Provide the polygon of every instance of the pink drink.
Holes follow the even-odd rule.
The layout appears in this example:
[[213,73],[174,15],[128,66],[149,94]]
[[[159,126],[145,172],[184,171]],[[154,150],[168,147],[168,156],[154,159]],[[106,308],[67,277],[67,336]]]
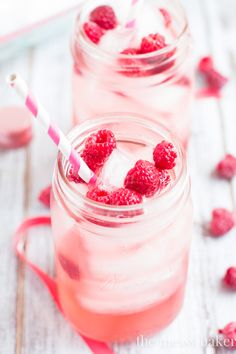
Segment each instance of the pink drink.
[[[137,28],[132,36],[121,31],[122,25],[125,21],[127,11],[124,6],[131,2],[110,2],[117,16],[118,25],[115,29],[106,31],[100,40],[98,44],[94,44],[86,35],[83,30],[83,25],[88,19],[92,9],[101,4],[97,2],[89,1],[85,3],[77,19],[72,42],[72,51],[74,63],[73,76],[74,111],[74,123],[76,124],[90,117],[110,112],[128,112],[146,115],[160,122],[170,130],[186,145],[189,136],[190,126],[189,112],[193,91],[193,72],[191,62],[191,42],[184,12],[177,1],[145,0],[142,9],[137,17]],[[143,38],[154,33],[159,33],[165,37],[166,46],[162,49],[147,54],[129,55],[119,54],[128,48],[139,48]],[[168,21],[163,14],[163,7],[166,12],[170,19]]]
[[182,305],[188,265],[188,259],[192,225],[192,208],[189,193],[190,189],[189,178],[187,173],[185,156],[177,141],[161,126],[140,116],[113,115],[100,119],[88,121],[73,130],[69,135],[70,141],[80,150],[84,140],[90,133],[105,128],[113,131],[117,139],[117,147],[104,165],[101,175],[103,183],[107,188],[123,186],[124,176],[139,158],[151,160],[154,146],[164,139],[172,141],[178,152],[177,166],[171,171],[171,183],[164,191],[152,198],[146,199],[142,204],[121,207],[99,204],[84,197],[88,187],[84,184],[75,184],[67,180],[68,163],[59,156],[54,175],[52,201],[51,199],[53,232],[56,252],[56,271],[60,301],[67,318],[79,332],[91,338],[103,341],[124,341],[133,339],[139,335],[146,335],[160,330],[169,324],[176,316]]

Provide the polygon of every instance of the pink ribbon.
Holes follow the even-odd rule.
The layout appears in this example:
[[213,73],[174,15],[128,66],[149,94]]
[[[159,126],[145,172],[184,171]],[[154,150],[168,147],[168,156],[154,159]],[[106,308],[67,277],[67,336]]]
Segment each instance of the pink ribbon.
[[[31,227],[46,225],[51,226],[51,218],[47,216],[42,216],[40,217],[30,218],[25,220],[18,228],[14,236],[14,248],[18,257],[32,269],[37,275],[43,283],[47,288],[54,302],[57,306],[60,312],[64,315],[59,299],[58,295],[57,286],[55,279],[51,277],[36,265],[29,260],[25,254],[23,246],[25,238],[28,234],[27,232]],[[90,349],[94,354],[114,354],[114,352],[108,347],[106,343],[104,343],[87,338],[80,334],[84,341]]]

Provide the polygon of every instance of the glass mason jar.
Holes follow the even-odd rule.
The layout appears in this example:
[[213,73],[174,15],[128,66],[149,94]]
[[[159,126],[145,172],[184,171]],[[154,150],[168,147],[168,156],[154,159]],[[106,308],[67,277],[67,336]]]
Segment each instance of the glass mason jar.
[[172,142],[177,150],[178,160],[172,176],[173,180],[170,188],[158,196],[147,200],[143,204],[127,206],[113,206],[100,204],[85,197],[86,184],[78,185],[68,181],[66,175],[70,164],[59,154],[53,177],[51,202],[52,226],[56,258],[56,274],[60,302],[66,317],[81,334],[100,341],[123,341],[135,339],[139,335],[145,335],[158,331],[168,325],[176,316],[182,305],[186,280],[192,228],[192,206],[190,196],[190,184],[185,154],[177,140],[160,124],[141,116],[118,113],[86,121],[72,130],[67,137],[79,151],[86,137],[99,129],[110,129],[115,133],[118,145],[128,146],[129,151],[140,153],[140,148],[152,151],[157,142],[164,139]]
[[73,97],[74,121],[75,125],[89,117],[111,112],[124,112],[137,113],[151,117],[159,121],[175,134],[186,147],[190,131],[190,108],[193,95],[193,75],[191,38],[185,13],[177,0],[145,0],[145,4],[149,3],[157,9],[156,15],[164,8],[171,17],[171,22],[166,29],[168,36],[172,38],[171,44],[160,50],[146,54],[138,55],[113,54],[103,50],[101,46],[91,42],[83,32],[82,25],[84,21],[86,4],[82,6],[76,21],[71,46],[73,58]]

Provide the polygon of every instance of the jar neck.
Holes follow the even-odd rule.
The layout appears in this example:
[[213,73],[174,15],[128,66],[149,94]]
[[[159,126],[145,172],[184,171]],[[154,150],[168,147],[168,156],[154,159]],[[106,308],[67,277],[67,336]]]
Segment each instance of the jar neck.
[[69,182],[66,176],[69,167],[69,163],[59,154],[54,173],[53,184],[53,188],[55,199],[65,211],[75,220],[80,222],[84,221],[97,224],[101,226],[117,227],[117,225],[134,223],[155,218],[159,218],[160,222],[171,223],[174,219],[175,215],[184,204],[189,196],[189,189],[190,187],[185,154],[181,146],[165,128],[158,124],[151,121],[144,117],[121,114],[114,114],[111,116],[107,116],[97,119],[87,121],[74,129],[69,133],[68,137],[74,147],[79,151],[85,139],[93,132],[99,129],[112,129],[115,125],[116,129],[115,132],[117,139],[128,139],[133,142],[135,138],[143,139],[155,144],[155,141],[165,139],[173,143],[178,153],[179,164],[175,171],[175,179],[170,188],[155,198],[146,201],[142,204],[138,205],[124,206],[108,206],[92,201],[80,192],[73,183]]
[[80,13],[77,18],[71,46],[75,69],[79,72],[84,72],[101,82],[105,81],[116,86],[125,84],[128,85],[142,86],[146,84],[162,84],[170,81],[177,76],[181,77],[182,72],[186,69],[186,61],[189,57],[191,40],[187,20],[183,9],[178,2],[174,0],[170,2],[170,9],[167,10],[172,12],[175,17],[171,31],[175,33],[175,39],[167,46],[160,50],[146,54],[132,55],[132,60],[130,55],[109,53],[102,50],[99,45],[95,45],[86,37],[81,29],[82,27],[81,23],[83,18]]

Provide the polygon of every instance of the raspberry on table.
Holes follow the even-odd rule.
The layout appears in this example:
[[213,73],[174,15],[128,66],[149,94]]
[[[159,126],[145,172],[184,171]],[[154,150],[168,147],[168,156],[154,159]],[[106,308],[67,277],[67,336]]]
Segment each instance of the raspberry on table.
[[217,237],[221,236],[225,234],[231,230],[235,225],[235,219],[234,214],[226,209],[222,208],[217,208],[212,211],[212,219],[210,223],[210,227],[209,230],[211,235]]
[[112,7],[107,5],[104,5],[97,7],[91,12],[90,17],[90,21],[94,22],[95,23],[102,28],[106,30],[110,30],[115,28],[117,25],[117,19],[114,11]]
[[166,45],[164,36],[163,36],[158,33],[154,34],[150,34],[142,39],[140,50],[140,54],[144,54],[153,52],[164,48]]
[[138,193],[132,190],[125,188],[120,188],[115,190],[111,193],[110,200],[110,204],[113,205],[119,205],[121,206],[138,204],[142,203],[143,200],[141,194]]
[[223,279],[224,284],[229,288],[233,290],[236,290],[236,267],[232,267],[228,268]]
[[208,72],[214,68],[213,61],[212,57],[208,56],[205,56],[207,57],[203,57],[199,62],[198,67],[199,72],[204,73]]
[[161,180],[159,171],[155,167],[151,162],[143,160],[138,160],[135,165],[127,174],[125,179],[124,186],[129,189],[133,190],[147,197],[151,197],[160,189],[161,185]]
[[106,190],[102,189],[98,188],[100,187],[95,187],[95,188],[87,192],[86,197],[94,201],[105,204],[110,204],[110,192]]
[[227,154],[218,164],[216,168],[217,173],[220,177],[228,179],[232,179],[236,174],[236,159],[233,155],[229,154]]
[[213,69],[205,74],[205,78],[209,87],[216,90],[220,90],[225,86],[228,81],[228,78],[227,78],[220,73],[214,69]]
[[175,167],[176,163],[177,153],[172,143],[163,140],[163,141],[156,146],[153,153],[153,157],[155,164],[155,166],[159,169],[171,169]]
[[43,189],[38,196],[38,200],[47,207],[50,208],[50,200],[51,190],[52,188],[50,184],[49,186]]
[[59,261],[61,266],[70,278],[74,280],[79,280],[80,278],[80,273],[78,268],[76,264],[64,256],[65,255],[59,254],[58,257]]
[[224,339],[228,340],[227,341],[227,347],[232,349],[236,349],[236,322],[232,322],[228,324],[224,327],[225,328],[219,330],[219,333],[223,335]]
[[90,21],[91,22],[85,22],[83,25],[83,29],[88,38],[93,42],[93,43],[98,44],[101,38],[104,34],[105,33],[103,29],[95,23]]
[[228,78],[227,78],[220,73],[215,69],[214,64],[212,57],[208,56],[207,57],[203,57],[199,62],[198,67],[199,72],[203,75],[208,86],[208,88],[210,88],[213,90],[218,91],[222,89],[228,81]]

